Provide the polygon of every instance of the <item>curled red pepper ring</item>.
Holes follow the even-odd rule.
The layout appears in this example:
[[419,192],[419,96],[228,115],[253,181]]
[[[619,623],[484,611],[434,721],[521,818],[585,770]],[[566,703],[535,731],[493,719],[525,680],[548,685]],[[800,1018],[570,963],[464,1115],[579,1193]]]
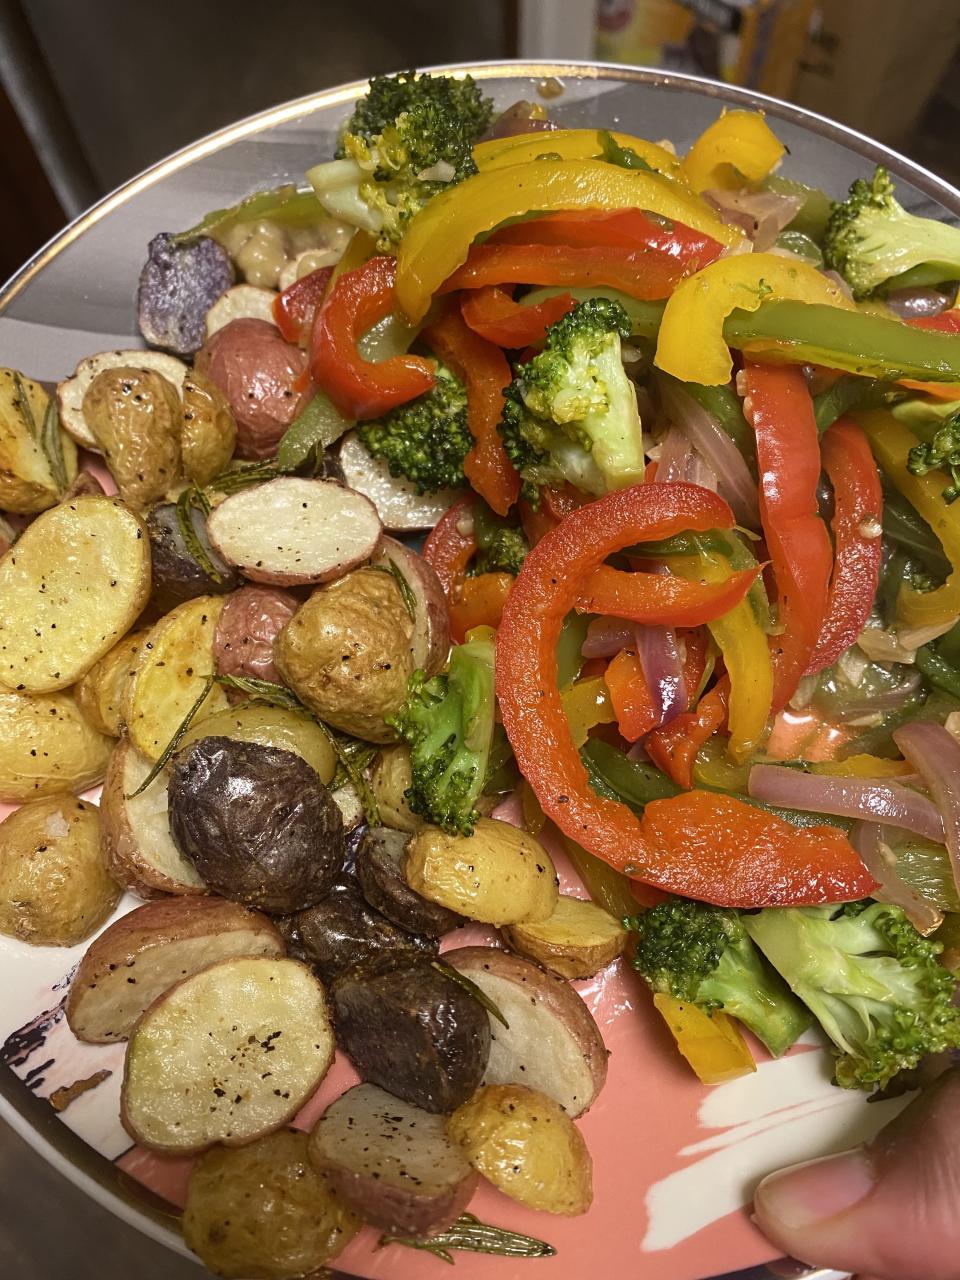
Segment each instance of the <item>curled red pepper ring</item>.
[[317,309],[321,305],[333,272],[333,267],[322,267],[298,279],[276,296],[272,309],[275,322],[285,340],[305,347],[309,340]]
[[590,577],[575,606],[578,611],[607,615],[649,625],[695,627],[724,615],[742,600],[761,571],[760,566],[736,572],[719,583],[701,583],[671,576],[645,572],[626,572],[602,564]]
[[547,328],[555,323],[576,304],[571,294],[559,294],[540,303],[527,306],[513,300],[507,290],[498,286],[489,286],[466,294],[461,307],[463,317],[470,328],[484,339],[503,348],[518,349],[543,342]]
[[657,222],[640,209],[625,209],[606,213],[582,210],[556,212],[501,228],[490,236],[487,243],[502,244],[552,244],[618,247],[634,251],[647,250],[674,258],[685,265],[687,274],[701,269],[720,256],[724,246],[705,233],[695,231],[679,223]]

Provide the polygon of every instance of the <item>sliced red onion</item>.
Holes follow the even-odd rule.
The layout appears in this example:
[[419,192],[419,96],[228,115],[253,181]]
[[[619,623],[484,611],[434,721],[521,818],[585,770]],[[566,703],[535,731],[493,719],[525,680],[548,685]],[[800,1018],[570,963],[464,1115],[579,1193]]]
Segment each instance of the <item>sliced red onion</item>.
[[823,269],[819,272],[823,277],[836,285],[852,302],[853,298],[853,292],[850,286],[843,276],[831,269]]
[[[808,774],[783,766],[755,765],[750,772],[748,790],[752,797],[779,806],[857,819],[878,821],[914,832],[936,842],[944,843],[944,824],[936,805],[926,796],[886,779],[866,779]],[[959,756],[960,744],[955,744]]]
[[590,622],[584,642],[581,649],[581,656],[586,659],[611,657],[628,647],[632,647],[635,641],[634,634],[634,624],[626,620],[608,617],[597,617]]
[[668,627],[638,625],[634,628],[636,649],[652,699],[658,724],[665,725],[687,709],[687,696],[683,674],[681,657],[675,631]]
[[666,434],[661,444],[657,465],[656,480],[661,483],[689,481],[689,473],[693,459],[693,450],[690,440],[684,432],[674,425]]
[[918,672],[911,672],[899,685],[894,688],[845,704],[843,710],[834,713],[833,718],[844,723],[856,720],[865,715],[871,715],[878,712],[894,710],[904,705],[916,692],[922,684],[922,675]]
[[756,251],[763,252],[772,247],[780,233],[795,217],[803,202],[800,197],[764,191],[757,192],[746,190],[727,191],[720,189],[711,189],[703,192],[704,197],[718,209],[722,221],[732,225],[739,226],[752,241]]
[[941,724],[915,721],[896,730],[893,735],[894,741],[903,754],[922,776],[942,815],[945,840],[951,861],[955,883],[960,892],[960,742]]
[[925,935],[934,931],[943,922],[943,914],[935,905],[924,898],[903,881],[896,869],[896,858],[885,839],[884,827],[874,822],[859,822],[851,834],[851,842],[869,871],[881,887],[870,895],[879,901],[901,907],[917,930]]
[[905,320],[916,317],[937,316],[952,305],[950,294],[928,287],[908,289],[892,290],[884,298],[884,302],[896,314]]
[[542,117],[540,108],[526,100],[519,100],[504,110],[494,121],[484,136],[486,140],[499,139],[533,133],[556,131],[559,127],[552,119]]
[[[756,527],[760,524],[757,488],[743,457],[731,439],[709,412],[702,408],[682,387],[665,379],[660,383],[663,402],[673,424],[667,438],[679,430],[717,475],[717,490],[729,503],[738,521],[749,527]],[[656,479],[661,480],[659,467]]]

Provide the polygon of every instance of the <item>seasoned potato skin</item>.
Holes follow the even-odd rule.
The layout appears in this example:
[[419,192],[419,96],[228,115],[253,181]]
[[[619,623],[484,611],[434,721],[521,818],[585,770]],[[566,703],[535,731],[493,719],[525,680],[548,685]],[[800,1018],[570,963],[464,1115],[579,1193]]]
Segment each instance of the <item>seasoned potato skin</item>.
[[[30,429],[21,404],[14,370],[3,367],[0,371],[0,509],[17,514],[34,514],[53,506],[60,499],[55,479],[44,451]],[[20,382],[28,402],[27,409],[37,427],[42,428],[50,397],[39,384],[20,374]],[[61,429],[59,433],[68,485],[73,481],[77,470],[77,451],[73,440]]]
[[345,846],[341,813],[315,771],[299,756],[291,752],[223,737],[204,737],[173,759],[169,786],[170,828],[176,845],[195,866],[206,883],[226,897],[272,914],[287,915],[318,903],[325,896],[343,865]]
[[480,818],[471,837],[448,834],[436,827],[425,827],[413,836],[406,852],[405,875],[409,886],[425,898],[471,919],[500,926],[526,921],[544,921],[554,912],[558,897],[558,879],[550,856],[534,837],[508,823],[489,818]]
[[109,915],[120,897],[120,888],[108,873],[100,848],[98,808],[71,795],[62,794],[27,803],[0,822],[0,932],[36,946],[72,946],[86,939]]
[[477,1000],[428,963],[422,962],[370,976],[357,969],[336,980],[332,988],[338,1041],[363,1078],[432,1113],[450,1112],[472,1095],[482,1079],[490,1050],[490,1017]]
[[281,749],[298,755],[315,770],[325,786],[333,779],[336,770],[337,758],[328,738],[314,721],[293,711],[254,701],[246,701],[194,722],[181,741],[179,750],[183,750],[202,737],[219,736]]
[[313,1168],[308,1159],[308,1134],[285,1128],[237,1149],[215,1148],[200,1157],[191,1173],[182,1225],[187,1245],[215,1275],[240,1280],[291,1280],[295,1277],[319,1276],[324,1265],[334,1259],[358,1232],[362,1223],[336,1195],[327,1179]]
[[120,641],[82,677],[73,690],[79,707],[91,725],[100,732],[112,737],[120,737],[123,723],[121,711],[126,682],[136,662],[137,657],[149,634],[149,628],[130,633]]
[[519,1085],[493,1085],[482,1088],[447,1120],[447,1134],[476,1169],[502,1192],[531,1209],[570,1216],[586,1213],[592,1202],[592,1160],[581,1134],[561,1106],[538,1092]]
[[408,838],[405,833],[382,827],[369,827],[361,838],[356,859],[356,875],[365,898],[370,905],[403,929],[436,938],[466,923],[463,917],[422,897],[411,889],[403,877],[402,868]]
[[277,665],[286,682],[309,708],[334,727],[374,743],[392,742],[396,735],[383,718],[398,710],[406,695],[407,683],[413,669],[410,647],[414,627],[396,583],[389,574],[372,568],[361,568],[332,583],[316,589],[281,632],[275,649]]
[[93,728],[85,718],[71,693],[28,695],[0,691],[0,803],[18,803],[71,791],[80,791],[100,781],[104,776],[113,741]]
[[176,503],[161,503],[150,510],[146,517],[152,556],[152,582],[151,599],[157,609],[166,612],[190,599],[209,594],[216,595],[232,592],[240,586],[240,577],[232,567],[227,565],[211,546],[206,533],[206,522],[202,511],[195,507],[191,509],[191,523],[196,536],[218,573],[219,581],[209,575],[189,552],[180,529]]
[[237,429],[227,398],[219,388],[199,371],[191,370],[184,381],[182,395],[181,449],[183,470],[186,478],[200,485],[205,485],[227,467],[232,457],[236,443]]
[[247,677],[282,683],[275,662],[274,650],[277,637],[299,608],[300,600],[291,593],[280,588],[256,584],[244,586],[230,596],[219,619],[214,640],[214,657],[219,674]]
[[616,959],[624,951],[629,935],[620,922],[598,905],[588,900],[561,895],[554,913],[545,921],[538,923],[527,922],[506,927],[503,932],[508,945],[514,950],[536,961],[560,976],[569,979],[583,979],[593,975]]
[[373,764],[370,775],[370,784],[377,801],[382,822],[389,827],[410,834],[417,832],[425,825],[424,820],[411,810],[405,794],[412,784],[412,768],[409,748],[404,743],[391,746],[385,746]]
[[175,386],[155,370],[120,367],[102,370],[92,381],[83,398],[83,415],[87,425],[100,446],[123,500],[136,511],[141,511],[161,498],[179,479],[181,472],[180,432],[182,408],[179,394]]

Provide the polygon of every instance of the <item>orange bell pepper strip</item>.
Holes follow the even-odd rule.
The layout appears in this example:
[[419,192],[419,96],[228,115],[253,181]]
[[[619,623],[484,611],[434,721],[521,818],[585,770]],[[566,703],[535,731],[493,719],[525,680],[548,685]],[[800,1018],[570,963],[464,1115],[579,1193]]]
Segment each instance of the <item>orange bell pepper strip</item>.
[[624,209],[606,213],[591,211],[569,211],[544,215],[535,219],[513,224],[496,231],[488,238],[487,243],[525,245],[531,244],[617,247],[633,251],[649,251],[665,255],[684,264],[688,274],[705,266],[720,256],[725,246],[704,232],[698,232],[679,223],[656,222],[640,209]]
[[605,673],[605,679],[621,736],[628,742],[635,743],[656,726],[658,719],[643,668],[637,653],[631,649],[623,649],[611,659]]
[[564,617],[576,603],[583,581],[611,555],[634,543],[734,525],[732,511],[716,494],[695,485],[652,483],[613,492],[571,513],[529,552],[505,606],[496,642],[496,690],[503,723],[520,769],[545,812],[564,833],[626,875],[666,890],[721,905],[745,908],[852,900],[869,894],[876,884],[849,843],[835,827],[798,831],[773,816],[719,794],[693,791],[648,805],[642,821],[626,806],[594,791],[570,733],[558,687],[556,649]]
[[483,573],[464,579],[457,595],[449,604],[449,613],[452,639],[456,643],[462,643],[467,633],[478,625],[498,628],[506,600],[515,581],[512,575],[504,572]]
[[679,1000],[667,994],[658,993],[653,995],[653,1002],[674,1038],[678,1049],[703,1084],[716,1085],[756,1071],[756,1065],[749,1048],[736,1022],[721,1010],[706,1012],[697,1005]]
[[368,361],[358,353],[357,344],[359,337],[393,311],[396,261],[393,257],[379,256],[340,276],[316,313],[311,340],[311,371],[317,387],[325,393],[344,417],[360,420],[374,419],[430,390],[436,380],[433,363],[414,355],[394,356],[379,362]]
[[324,298],[333,273],[333,267],[322,267],[296,280],[275,297],[272,308],[275,323],[286,341],[305,347],[308,343],[317,310]]
[[603,614],[649,625],[666,625],[695,627],[723,616],[742,601],[761,571],[760,566],[735,572],[726,580],[716,583],[704,583],[686,580],[672,575],[646,572],[626,572],[602,564],[589,578],[578,598],[576,607],[579,612]]
[[829,535],[818,513],[817,491],[821,466],[820,451],[810,392],[800,366],[765,365],[747,361],[745,367],[747,391],[745,410],[754,427],[760,482],[761,523],[778,589],[781,634],[771,637],[774,674],[773,709],[777,712],[786,705],[810,663],[825,622],[833,558]]
[[878,585],[882,551],[880,525],[883,503],[881,482],[866,435],[854,421],[842,417],[827,430],[821,443],[823,465],[833,488],[835,509],[832,524],[835,548],[835,557],[823,627],[806,671],[813,674],[832,665],[860,634],[870,614]]
[[467,392],[467,422],[475,443],[464,461],[464,472],[475,490],[498,515],[505,516],[520,494],[520,477],[507,456],[497,427],[503,410],[503,391],[513,378],[510,366],[500,349],[477,334],[468,326],[457,308],[450,308],[424,332],[424,339],[437,356],[464,382]]
[[438,576],[448,601],[452,602],[456,599],[464,581],[469,563],[476,552],[477,546],[473,523],[473,503],[471,497],[465,496],[450,506],[427,536],[421,554]]
[[461,309],[464,320],[472,330],[486,340],[504,348],[517,349],[543,342],[547,328],[554,323],[575,306],[575,299],[569,294],[559,294],[534,305],[526,306],[514,301],[507,290],[498,286],[488,286],[466,294]]
[[729,677],[723,676],[712,689],[701,698],[695,711],[685,713],[649,734],[644,745],[653,762],[679,786],[689,790],[693,785],[693,764],[702,746],[721,728],[727,717],[727,703],[730,685]]

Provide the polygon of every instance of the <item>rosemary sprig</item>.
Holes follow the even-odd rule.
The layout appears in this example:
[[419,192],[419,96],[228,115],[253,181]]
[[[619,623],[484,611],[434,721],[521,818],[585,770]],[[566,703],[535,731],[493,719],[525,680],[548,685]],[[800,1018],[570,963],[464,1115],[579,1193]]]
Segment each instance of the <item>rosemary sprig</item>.
[[539,1258],[555,1256],[557,1251],[553,1246],[541,1240],[481,1222],[472,1214],[464,1213],[453,1225],[443,1232],[425,1239],[418,1239],[385,1234],[380,1237],[379,1248],[394,1244],[432,1253],[452,1266],[455,1261],[450,1251],[457,1250],[517,1258]]
[[40,434],[41,446],[48,462],[58,493],[63,494],[68,486],[68,482],[62,444],[59,413],[56,400],[52,395],[48,401]]
[[394,560],[388,557],[385,563],[373,566],[391,575],[396,583],[405,608],[412,621],[416,622],[417,598],[408,580]]
[[310,718],[314,718],[310,712],[290,690],[278,683],[257,678],[228,675],[216,675],[216,682],[223,687],[231,688],[279,708],[293,711]]
[[460,987],[477,1000],[487,1011],[490,1015],[498,1020],[509,1031],[509,1024],[495,1002],[474,982],[454,967],[446,963],[441,959],[437,959],[431,962],[433,968]]
[[40,434],[25,385],[22,376],[19,372],[13,371],[13,377],[16,394],[17,407],[29,432],[35,441],[40,442]]
[[205,487],[208,490],[228,495],[239,491],[249,486],[262,483],[274,479],[283,474],[279,468],[273,463],[260,462],[227,470],[214,477]]
[[206,677],[202,690],[144,780],[135,791],[124,796],[128,800],[136,797],[146,790],[161,772],[177,749],[211,690],[216,678],[212,673]]
[[179,496],[176,505],[176,513],[179,530],[187,552],[207,577],[217,584],[222,584],[224,579],[205,549],[193,525],[192,512],[198,490],[188,485]]

